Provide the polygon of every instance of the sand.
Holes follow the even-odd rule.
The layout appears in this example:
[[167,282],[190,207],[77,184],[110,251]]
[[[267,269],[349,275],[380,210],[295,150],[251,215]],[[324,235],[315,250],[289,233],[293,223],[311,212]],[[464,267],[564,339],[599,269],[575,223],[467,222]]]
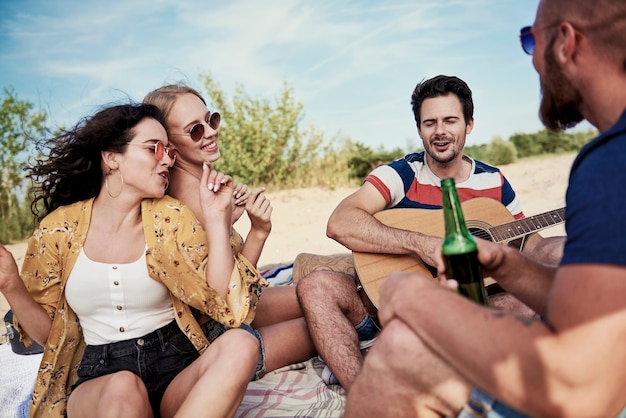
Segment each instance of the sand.
[[[297,254],[302,252],[324,254],[349,253],[347,249],[335,241],[326,237],[325,232],[328,217],[340,201],[355,190],[355,188],[340,188],[332,190],[314,188],[291,190],[268,190],[267,194],[273,205],[272,223],[272,231],[259,261],[259,266],[264,266],[293,261]],[[565,195],[569,171],[576,154],[568,154],[560,156],[531,159],[500,167],[502,171],[514,188],[521,200],[524,213],[529,216],[560,208],[565,205]],[[26,246],[25,242],[6,246],[14,255],[21,266]],[[540,233],[545,236],[565,235],[564,228],[562,224],[546,229]],[[244,235],[247,231],[250,223],[244,216],[236,225],[236,229]],[[10,308],[4,299],[0,294],[0,312],[2,316]],[[0,325],[0,343],[4,332],[4,321]]]

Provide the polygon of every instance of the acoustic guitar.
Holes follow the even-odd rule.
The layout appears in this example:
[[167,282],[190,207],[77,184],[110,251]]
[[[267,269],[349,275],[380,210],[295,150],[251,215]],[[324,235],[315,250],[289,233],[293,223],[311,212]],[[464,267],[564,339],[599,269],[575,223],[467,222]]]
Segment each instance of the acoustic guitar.
[[[493,199],[480,197],[466,201],[461,204],[467,226],[473,236],[501,244],[505,244],[544,229],[564,222],[565,207],[525,218],[516,220],[501,202]],[[413,272],[434,277],[436,272],[415,255],[406,255],[354,252],[353,256],[356,273],[362,287],[374,307],[378,309],[379,288],[392,272],[398,271]],[[384,224],[396,228],[420,232],[427,235],[443,237],[445,233],[444,219],[442,210],[400,208],[381,211],[374,216]],[[494,283],[493,279],[485,278],[485,285],[489,286]]]

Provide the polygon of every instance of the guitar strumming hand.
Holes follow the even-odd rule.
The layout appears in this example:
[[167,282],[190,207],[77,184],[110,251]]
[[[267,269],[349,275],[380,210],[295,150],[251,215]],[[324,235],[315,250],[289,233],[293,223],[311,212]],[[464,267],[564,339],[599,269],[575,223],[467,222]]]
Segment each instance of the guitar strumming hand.
[[416,251],[416,256],[425,264],[425,268],[428,269],[428,266],[437,266],[437,263],[441,256],[442,237],[429,235],[424,234],[420,234],[423,236],[420,239],[422,243]]

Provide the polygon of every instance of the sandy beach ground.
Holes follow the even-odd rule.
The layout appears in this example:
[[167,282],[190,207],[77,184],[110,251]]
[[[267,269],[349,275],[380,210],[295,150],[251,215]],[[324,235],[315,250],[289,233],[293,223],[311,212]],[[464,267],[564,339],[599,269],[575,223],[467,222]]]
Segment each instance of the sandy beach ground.
[[[301,252],[324,254],[349,253],[347,249],[335,241],[326,237],[325,232],[328,217],[340,201],[356,189],[352,188],[340,188],[333,190],[313,188],[292,190],[268,190],[267,194],[272,203],[273,209],[272,219],[273,227],[259,262],[260,267],[280,263],[291,262]],[[575,153],[561,156],[531,159],[500,167],[520,198],[525,215],[529,216],[560,208],[565,205],[565,195],[569,171],[575,157]],[[19,266],[23,260],[26,244],[20,243],[6,246],[14,254]],[[542,236],[564,235],[564,228],[562,224],[541,231]],[[250,224],[245,215],[234,227],[245,236]],[[3,316],[10,307],[0,294],[0,312]],[[3,320],[0,324],[0,342],[3,342],[4,326]]]

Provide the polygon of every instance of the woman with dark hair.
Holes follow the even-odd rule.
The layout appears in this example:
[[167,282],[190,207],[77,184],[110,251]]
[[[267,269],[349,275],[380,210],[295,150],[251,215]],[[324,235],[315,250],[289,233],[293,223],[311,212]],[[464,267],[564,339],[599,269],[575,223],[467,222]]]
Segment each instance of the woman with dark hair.
[[[154,104],[163,112],[170,141],[176,148],[178,157],[172,171],[172,179],[168,194],[185,203],[198,215],[204,210],[197,191],[201,180],[202,166],[216,162],[220,158],[219,135],[220,114],[209,110],[199,92],[183,83],[163,86],[151,92],[144,99],[144,103]],[[263,288],[253,325],[261,347],[256,379],[265,373],[289,364],[307,360],[316,354],[295,292],[295,285]],[[236,230],[232,230],[234,249],[256,265],[271,228],[271,205],[264,193],[265,189],[260,186],[247,193],[247,185],[236,190],[233,200],[234,223],[245,209],[251,221],[251,228],[244,242]],[[203,328],[209,338],[216,338],[226,329],[220,324],[207,318],[203,323]]]
[[205,166],[197,190],[203,211],[196,217],[184,204],[164,194],[170,180],[169,171],[177,156],[169,144],[161,113],[155,106],[128,104],[106,108],[57,137],[40,141],[37,145],[43,156],[29,168],[35,187],[32,209],[41,222],[29,241],[21,275],[11,254],[0,245],[0,289],[13,309],[17,329],[26,345],[35,340],[45,347],[31,403],[31,417],[162,416],[233,416],[257,364],[259,342],[245,329],[230,329],[211,345],[193,315],[199,311],[232,328],[251,321],[263,280],[247,259],[232,254],[229,241],[231,222],[232,178]]

